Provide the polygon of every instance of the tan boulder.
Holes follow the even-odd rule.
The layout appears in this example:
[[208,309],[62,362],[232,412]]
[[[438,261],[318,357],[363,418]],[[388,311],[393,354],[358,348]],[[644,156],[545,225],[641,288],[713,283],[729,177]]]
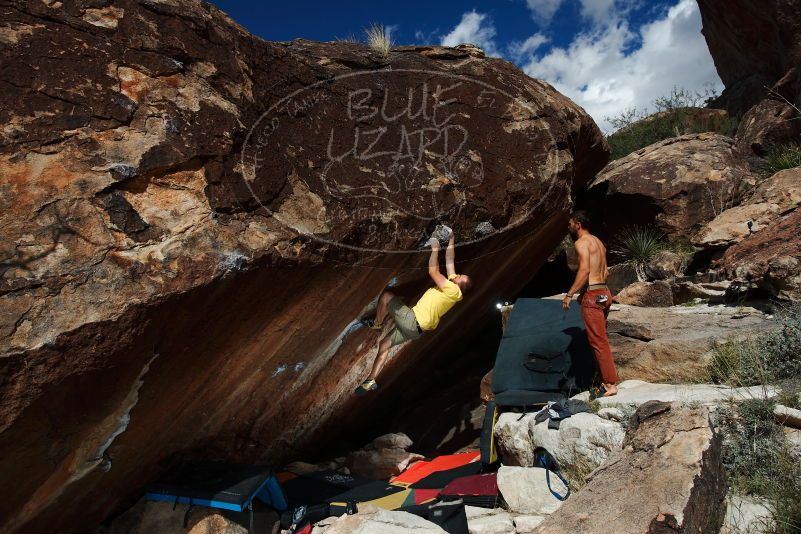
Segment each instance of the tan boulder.
[[544,534],[572,534],[580,532],[611,532],[625,534],[676,532],[701,533],[718,532],[723,522],[725,510],[726,482],[721,457],[721,439],[709,417],[709,411],[706,407],[690,408],[653,401],[640,407],[633,416],[621,451],[616,453],[605,464],[590,475],[588,483],[542,523],[537,531]]
[[778,218],[781,209],[777,204],[767,203],[746,204],[726,210],[704,226],[694,238],[692,242],[695,246],[707,249],[722,249],[738,242],[752,234],[761,230],[769,225]]
[[352,452],[346,456],[345,465],[352,474],[362,477],[382,480],[386,480],[403,472],[411,463],[424,459],[422,455],[410,452],[406,450],[412,445],[411,439],[403,433],[395,433],[378,437],[364,449]]
[[655,382],[662,381],[674,382],[681,381],[696,382],[706,376],[708,363],[716,343],[752,332],[764,331],[775,327],[778,323],[755,308],[700,304],[691,306],[677,306],[666,308],[645,308],[621,305],[613,307],[608,320],[608,335],[616,366],[622,380],[637,379]]
[[618,293],[614,298],[615,301],[621,304],[644,307],[668,307],[673,305],[673,296],[672,289],[669,283],[660,280],[653,282],[636,282],[628,286]]
[[739,204],[746,194],[755,184],[755,180],[744,157],[730,138],[718,134],[705,133],[686,135],[661,141],[610,163],[594,180],[587,194],[611,235],[616,235],[627,226],[654,224],[672,240],[685,240],[726,208]]
[[779,171],[761,183],[754,191],[752,195],[746,203],[751,204],[769,203],[778,205],[782,212],[790,211],[801,205],[801,168],[793,168]]
[[444,530],[439,526],[416,515],[407,512],[386,510],[372,505],[362,505],[356,514],[329,518],[318,523],[312,530],[313,534],[423,534],[427,533],[434,534],[445,534]]
[[[502,465],[499,469],[497,475],[498,490],[511,512],[525,514],[543,515],[552,513],[564,503],[553,495],[548,487],[546,477],[547,471],[539,467],[519,467]],[[567,494],[567,488],[557,477],[551,476],[551,483],[553,490],[562,495]]]
[[645,267],[644,272],[647,277],[652,280],[662,280],[671,279],[681,274],[686,262],[685,257],[677,253],[667,250],[657,252]]

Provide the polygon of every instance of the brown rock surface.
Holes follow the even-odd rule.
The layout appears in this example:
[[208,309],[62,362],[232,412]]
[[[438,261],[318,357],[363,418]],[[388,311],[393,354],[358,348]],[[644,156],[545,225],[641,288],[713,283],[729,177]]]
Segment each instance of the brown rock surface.
[[766,86],[770,87],[783,78],[795,67],[801,65],[801,18],[797,17],[801,9],[801,0],[699,0],[704,35],[719,74],[726,88],[723,99],[731,113],[741,115],[763,98]]
[[640,281],[640,276],[634,264],[628,263],[614,265],[609,267],[609,273],[607,279],[607,283],[613,295],[617,294],[626,287]]
[[661,280],[653,282],[640,281],[628,286],[614,296],[614,300],[619,303],[633,306],[646,307],[668,307],[673,305],[673,292],[669,283]]
[[707,249],[722,249],[738,242],[752,234],[766,228],[779,216],[780,208],[777,204],[767,203],[759,203],[757,204],[746,204],[726,210],[704,226],[692,240],[693,245]]
[[727,249],[720,263],[721,270],[744,289],[756,288],[782,299],[796,301],[801,300],[801,238],[801,209],[796,209],[790,213],[761,231],[756,233]]
[[716,532],[721,528],[725,511],[726,482],[721,457],[721,438],[710,421],[708,407],[685,408],[656,401],[652,401],[641,406],[633,417],[621,451],[616,453],[602,466],[594,471],[587,484],[541,524],[537,532],[551,534],[586,532],[613,532],[622,534],[661,533],[670,532],[701,533]]
[[793,168],[780,171],[764,181],[757,187],[751,197],[745,204],[772,203],[778,205],[782,213],[790,211],[801,205],[801,168]]
[[751,152],[758,156],[763,157],[767,154],[771,146],[777,144],[785,144],[789,142],[801,143],[801,116],[795,108],[786,102],[778,99],[765,99],[750,109],[741,119],[736,136],[737,146],[746,154]]
[[709,133],[687,135],[659,142],[611,163],[596,177],[588,194],[612,236],[625,226],[656,224],[670,239],[684,240],[726,208],[738,204],[745,194],[756,183],[745,160],[731,138]]
[[[463,240],[473,241],[477,226],[489,221],[498,231],[459,249],[460,266],[477,281],[475,289],[434,334],[395,352],[381,378],[385,386],[424,355],[442,354],[454,332],[479,328],[494,295],[515,293],[562,239],[570,192],[581,187],[606,161],[608,148],[588,114],[546,84],[530,79],[507,62],[484,58],[472,48],[421,47],[392,51],[386,60],[355,43],[269,43],[250,35],[211,5],[191,0],[115,2],[113,7],[18,0],[0,6],[0,123],[0,204],[0,476],[16,486],[0,506],[0,530],[6,532],[73,531],[98,523],[161,471],[168,460],[183,451],[229,460],[284,462],[345,418],[358,421],[376,405],[354,401],[352,390],[373,360],[375,336],[354,324],[393,277],[412,282],[410,297],[425,285],[425,254],[409,253],[438,220],[446,220]],[[424,112],[406,109],[426,100]]]
[[654,280],[665,280],[674,278],[681,274],[686,265],[686,258],[679,254],[668,250],[664,250],[655,254],[645,267],[644,272],[649,279]]
[[652,382],[664,382],[675,383],[685,381],[694,383],[706,376],[712,350],[716,343],[746,334],[773,328],[777,324],[756,309],[725,306],[702,305],[676,306],[669,308],[646,308],[617,305],[610,313],[608,321],[608,335],[617,368],[622,380],[636,379]]

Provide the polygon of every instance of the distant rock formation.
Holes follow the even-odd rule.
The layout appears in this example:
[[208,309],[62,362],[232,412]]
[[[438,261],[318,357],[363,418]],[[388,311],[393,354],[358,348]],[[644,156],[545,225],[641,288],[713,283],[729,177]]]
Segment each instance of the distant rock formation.
[[530,79],[508,62],[485,58],[478,48],[405,47],[383,56],[358,43],[266,42],[247,33],[213,6],[196,0],[127,0],[85,3],[15,0],[0,5],[0,248],[0,474],[14,488],[0,504],[0,530],[6,532],[75,531],[96,524],[136,493],[176,455],[192,453],[232,460],[280,463],[344,418],[356,420],[375,409],[375,401],[356,403],[351,392],[372,362],[376,337],[357,323],[386,284],[411,281],[411,296],[425,284],[426,253],[416,252],[418,244],[439,221],[449,223],[460,237],[459,266],[473,276],[476,288],[447,318],[440,331],[398,352],[381,378],[385,385],[422,357],[436,358],[462,334],[484,324],[495,298],[517,292],[562,239],[571,193],[583,187],[607,161],[609,149],[588,114],[545,83]]
[[731,114],[741,116],[766,96],[767,88],[774,87],[792,101],[800,96],[801,86],[801,19],[798,15],[801,11],[801,0],[698,0],[703,23],[703,31],[718,72],[726,88],[721,100]]

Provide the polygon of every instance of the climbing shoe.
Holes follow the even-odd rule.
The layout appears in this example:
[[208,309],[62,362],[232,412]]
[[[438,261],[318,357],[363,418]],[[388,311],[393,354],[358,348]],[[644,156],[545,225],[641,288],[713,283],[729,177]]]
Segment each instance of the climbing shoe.
[[371,391],[378,389],[378,384],[372,379],[366,379],[360,386],[355,389],[355,394],[359,395],[363,395]]

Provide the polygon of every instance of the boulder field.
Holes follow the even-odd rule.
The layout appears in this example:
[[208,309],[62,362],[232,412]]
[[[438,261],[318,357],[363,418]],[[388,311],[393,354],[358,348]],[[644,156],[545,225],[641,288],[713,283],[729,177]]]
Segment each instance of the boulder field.
[[584,187],[608,160],[608,147],[590,116],[547,84],[529,78],[508,62],[486,58],[477,47],[399,47],[385,56],[357,43],[267,42],[250,35],[213,6],[193,0],[123,0],[113,3],[10,1],[0,4],[0,192],[0,476],[11,488],[0,505],[0,530],[7,532],[77,531],[90,527],[126,505],[175,457],[193,455],[229,460],[281,464],[330,429],[344,413],[355,419],[369,415],[371,402],[357,402],[351,393],[373,361],[376,338],[359,324],[384,286],[405,283],[412,298],[425,286],[427,253],[416,249],[438,222],[448,222],[459,237],[458,268],[473,276],[475,287],[435,333],[393,355],[381,380],[384,386],[421,358],[443,353],[463,331],[482,327],[497,296],[518,292],[562,239],[571,194]]

